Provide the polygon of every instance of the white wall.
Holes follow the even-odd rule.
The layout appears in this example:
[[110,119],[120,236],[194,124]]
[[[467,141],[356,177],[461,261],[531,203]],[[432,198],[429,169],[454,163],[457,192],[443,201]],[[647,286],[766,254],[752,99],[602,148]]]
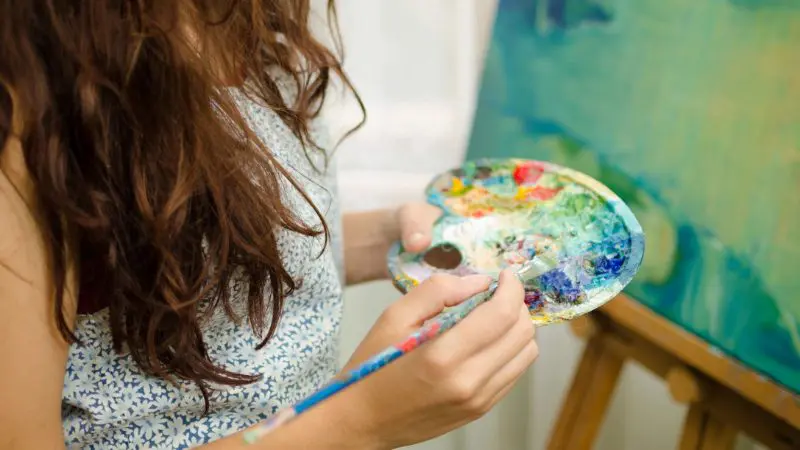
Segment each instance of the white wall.
[[[366,104],[369,116],[367,126],[339,148],[340,187],[345,210],[393,206],[405,201],[422,198],[422,190],[433,174],[455,166],[462,161],[470,126],[484,50],[493,19],[495,0],[339,0],[340,23],[345,43],[345,66]],[[554,418],[572,374],[582,346],[564,326],[552,326],[539,330],[541,355],[534,367],[507,400],[481,421],[433,442],[414,447],[427,450],[543,449]],[[614,450],[663,450],[675,448],[684,410],[672,403],[663,384],[637,367],[630,367],[625,370],[621,384],[596,448]],[[399,296],[387,281],[346,289],[342,359],[346,358],[385,306]],[[330,115],[339,127],[344,127],[356,117],[352,107]]]

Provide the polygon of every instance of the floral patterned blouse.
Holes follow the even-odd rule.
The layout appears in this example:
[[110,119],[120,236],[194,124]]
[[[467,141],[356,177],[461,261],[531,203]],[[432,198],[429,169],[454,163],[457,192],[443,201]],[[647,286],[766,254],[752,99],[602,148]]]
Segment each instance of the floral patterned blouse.
[[[212,394],[210,413],[203,415],[203,398],[194,384],[184,381],[176,385],[143,374],[128,355],[116,354],[113,349],[107,310],[77,317],[76,334],[83,345],[73,345],[69,351],[62,398],[62,420],[67,448],[96,449],[186,449],[210,442],[248,427],[309,394],[330,379],[337,369],[339,328],[342,311],[343,266],[341,261],[340,220],[334,180],[335,169],[331,163],[325,173],[313,168],[325,168],[324,162],[312,152],[307,159],[300,142],[271,110],[235,94],[242,110],[259,136],[325,215],[331,231],[331,243],[320,256],[322,238],[308,238],[284,231],[278,236],[284,262],[295,279],[302,279],[300,286],[285,302],[282,319],[274,336],[262,350],[255,350],[259,340],[245,321],[236,324],[220,310],[203,325],[204,338],[212,360],[237,373],[262,374],[261,381],[240,387],[218,386]],[[308,224],[319,222],[312,209],[287,183],[282,193],[289,206]],[[243,313],[247,287],[234,283],[231,287],[232,297]],[[326,149],[326,135],[315,129],[315,139]]]

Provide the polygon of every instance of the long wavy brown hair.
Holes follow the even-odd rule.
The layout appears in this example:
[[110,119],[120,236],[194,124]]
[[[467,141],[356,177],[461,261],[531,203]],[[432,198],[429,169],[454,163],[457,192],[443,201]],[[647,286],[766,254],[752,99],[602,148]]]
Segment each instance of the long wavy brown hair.
[[[247,321],[267,341],[276,330],[284,298],[298,287],[280,257],[276,234],[283,229],[306,236],[328,235],[321,212],[315,208],[322,226],[303,223],[282,203],[279,188],[282,177],[310,200],[249,127],[226,86],[237,84],[248,96],[274,110],[310,152],[319,150],[309,132],[309,122],[318,116],[333,75],[355,94],[342,69],[335,6],[329,1],[327,14],[335,45],[333,50],[314,37],[309,25],[309,0],[3,0],[0,4],[0,145],[12,137],[20,140],[27,169],[36,187],[36,213],[49,244],[54,290],[53,306],[58,328],[67,341],[77,341],[64,312],[65,287],[71,260],[80,269],[79,313],[107,308],[116,351],[127,351],[146,373],[168,379],[181,378],[198,383],[207,404],[212,384],[239,385],[258,380],[256,375],[234,373],[216,364],[207,355],[200,324],[204,315],[219,307],[235,318],[228,287],[239,272],[248,286]],[[269,75],[277,70],[294,82],[292,99],[282,97],[279,83]]]

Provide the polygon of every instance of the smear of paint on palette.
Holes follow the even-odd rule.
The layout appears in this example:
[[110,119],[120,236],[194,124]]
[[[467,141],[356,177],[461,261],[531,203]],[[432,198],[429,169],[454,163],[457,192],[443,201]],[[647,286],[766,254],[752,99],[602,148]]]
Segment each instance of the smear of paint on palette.
[[427,188],[429,202],[444,209],[445,215],[435,227],[433,245],[448,244],[461,253],[462,261],[456,268],[441,269],[425,263],[424,255],[408,254],[398,248],[390,258],[390,269],[399,288],[407,290],[438,271],[461,275],[484,273],[495,275],[505,268],[516,268],[533,259],[547,266],[541,275],[526,281],[526,303],[535,321],[547,323],[561,321],[595,308],[615,295],[627,284],[640,263],[643,250],[643,237],[638,223],[625,205],[603,185],[584,175],[559,166],[537,161],[506,159],[469,162],[462,167],[437,177]]

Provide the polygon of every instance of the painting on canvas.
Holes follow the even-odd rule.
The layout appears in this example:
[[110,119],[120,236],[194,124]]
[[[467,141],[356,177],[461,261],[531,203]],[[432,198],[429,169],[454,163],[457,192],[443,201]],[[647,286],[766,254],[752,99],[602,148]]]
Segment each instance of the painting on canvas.
[[606,184],[629,204],[645,230],[648,247],[641,270],[627,293],[662,315],[708,341],[714,347],[793,390],[800,392],[800,75],[800,1],[783,0],[501,0],[485,66],[468,158],[517,157],[545,160],[580,170]]

